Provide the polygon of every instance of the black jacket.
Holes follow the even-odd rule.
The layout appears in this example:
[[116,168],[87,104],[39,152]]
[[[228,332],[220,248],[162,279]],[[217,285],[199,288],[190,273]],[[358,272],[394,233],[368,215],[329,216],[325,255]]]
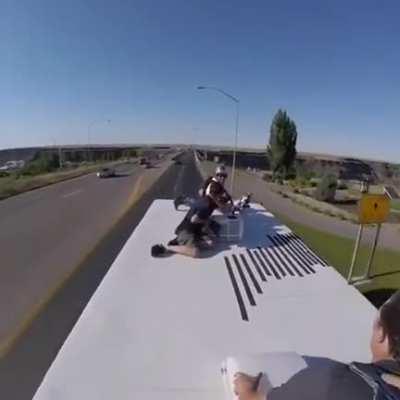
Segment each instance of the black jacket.
[[380,376],[384,373],[390,373],[400,376],[400,365],[394,361],[386,361],[373,364],[352,363],[348,365],[329,359],[309,357],[304,357],[309,367],[301,371],[292,378],[285,384],[272,390],[267,397],[268,400],[366,400],[400,400],[400,390],[384,382]]
[[193,203],[183,219],[174,231],[177,236],[182,230],[184,230],[197,236],[201,236],[204,223],[195,223],[191,222],[191,218],[196,215],[202,220],[207,220],[212,213],[212,209],[210,205],[210,201],[206,198],[200,198]]

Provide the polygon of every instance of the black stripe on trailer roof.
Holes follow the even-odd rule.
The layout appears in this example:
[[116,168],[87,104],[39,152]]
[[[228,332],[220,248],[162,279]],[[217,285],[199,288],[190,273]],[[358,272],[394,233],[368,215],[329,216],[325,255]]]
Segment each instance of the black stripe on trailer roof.
[[292,255],[299,263],[303,269],[306,273],[315,273],[315,270],[311,267],[312,262],[311,262],[300,252],[298,250],[288,239],[285,235],[276,235],[277,240],[284,242],[287,247],[290,251]]
[[263,271],[258,264],[254,257],[254,256],[248,248],[246,248],[246,251],[250,259],[258,273],[259,274],[262,281],[267,281],[267,280],[266,276],[265,276]]
[[292,232],[292,235],[296,237],[304,248],[305,248],[315,257],[319,260],[322,265],[326,266],[330,266],[330,264],[323,258],[312,250],[310,246],[309,246],[303,241],[301,237],[294,232]]
[[269,246],[268,249],[278,260],[279,262],[283,267],[289,274],[291,276],[295,276],[294,272],[292,270],[288,264],[285,259],[287,255],[283,255],[283,258],[281,255],[278,251],[277,246],[272,246],[274,247]]
[[[289,251],[285,248],[285,246],[278,242],[273,236],[269,235],[268,236],[268,237],[275,246],[285,259],[290,265],[295,272],[301,277],[304,277],[303,273],[299,270],[300,266],[299,265],[299,269],[295,264],[290,257],[291,255]],[[289,254],[284,253],[283,249],[285,249],[285,251]]]
[[250,277],[251,281],[252,281],[257,293],[262,294],[263,292],[260,285],[252,271],[247,261],[247,260],[243,254],[240,254],[240,257],[244,266],[245,266],[247,272]]
[[228,257],[224,256],[224,258],[227,269],[234,291],[238,304],[242,320],[246,321],[250,321],[249,320],[246,308],[237,282],[234,274],[229,260]]
[[289,243],[285,240],[284,239],[283,235],[275,235],[274,238],[285,247],[285,248],[290,254],[298,263],[299,265],[306,274],[315,273],[315,270],[309,265],[310,263],[301,256],[298,252],[296,248],[295,248]]
[[245,275],[237,258],[234,254],[233,257],[233,259],[235,263],[240,277],[242,282],[250,304],[252,306],[256,306],[256,303],[253,295],[251,291],[250,287],[248,283]]
[[256,250],[253,250],[253,252],[259,262],[262,266],[265,272],[268,276],[272,276],[272,274],[265,263]]
[[296,248],[298,252],[302,254],[303,258],[313,265],[319,264],[319,261],[308,251],[300,244],[296,238],[290,235],[284,235],[286,240],[293,246]]
[[287,273],[286,272],[281,266],[276,257],[271,250],[267,247],[261,248],[260,246],[260,251],[265,253],[269,258],[271,262],[272,262],[274,267],[276,267],[279,271],[282,277],[286,277]]
[[318,260],[319,260],[320,264],[324,266],[329,266],[329,262],[328,264],[323,258],[318,255],[307,245],[305,243],[296,233],[292,232],[291,231],[291,235],[298,239],[299,243],[310,253]]
[[318,260],[314,257],[306,250],[301,246],[297,240],[291,237],[287,236],[286,235],[286,239],[292,244],[292,246],[296,248],[297,250],[303,257],[305,259],[311,264],[309,265],[316,265],[320,263],[319,260]]
[[[259,252],[262,256],[265,261],[268,265],[268,267],[272,272],[276,279],[281,279],[281,277],[277,271],[274,267],[274,266],[271,261],[267,256],[262,250],[260,246],[258,249]],[[256,254],[256,251],[255,252]]]

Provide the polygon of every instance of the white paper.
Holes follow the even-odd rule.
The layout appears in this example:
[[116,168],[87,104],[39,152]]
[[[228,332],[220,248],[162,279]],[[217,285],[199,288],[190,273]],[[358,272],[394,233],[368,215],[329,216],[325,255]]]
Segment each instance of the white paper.
[[234,375],[238,372],[241,372],[256,377],[259,373],[263,373],[263,376],[258,387],[258,392],[266,395],[272,388],[278,387],[285,383],[301,370],[307,367],[306,363],[300,355],[294,352],[276,352],[272,353],[262,353],[228,357],[222,364],[222,371],[224,383],[227,393],[227,399],[236,399],[233,388]]

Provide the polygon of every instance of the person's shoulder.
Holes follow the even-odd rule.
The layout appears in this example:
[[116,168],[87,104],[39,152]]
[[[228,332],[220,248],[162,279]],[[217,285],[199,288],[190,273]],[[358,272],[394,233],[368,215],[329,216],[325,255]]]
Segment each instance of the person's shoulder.
[[221,191],[219,190],[223,189],[223,187],[220,183],[214,180],[211,180],[209,186],[211,191]]
[[349,365],[336,360],[324,357],[308,356],[303,356],[303,358],[309,368],[322,369],[347,369]]
[[312,357],[302,356],[308,366],[292,377],[288,382],[277,388],[273,389],[270,396],[268,396],[268,400],[285,400],[293,398],[300,400],[315,400],[350,399],[358,400],[370,394],[369,388],[357,379],[351,372],[348,365],[328,358]]

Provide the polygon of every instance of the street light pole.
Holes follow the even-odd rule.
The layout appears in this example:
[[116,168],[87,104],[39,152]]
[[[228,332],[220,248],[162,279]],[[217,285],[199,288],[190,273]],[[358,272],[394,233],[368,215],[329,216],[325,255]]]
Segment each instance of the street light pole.
[[239,107],[240,103],[239,99],[221,89],[216,87],[202,86],[198,86],[197,89],[200,90],[205,90],[205,89],[217,91],[230,99],[234,102],[236,106],[235,129],[234,149],[233,151],[232,172],[230,192],[233,197],[234,184],[236,165],[236,156],[238,139],[239,121]]
[[236,165],[236,156],[238,141],[238,137],[239,117],[239,106],[240,104],[238,100],[236,103],[236,114],[235,133],[235,139],[233,156],[232,169],[232,175],[230,192],[233,197],[234,184],[234,181]]
[[88,125],[87,132],[87,161],[89,162],[90,146],[90,131],[91,125],[93,125],[93,123]]

